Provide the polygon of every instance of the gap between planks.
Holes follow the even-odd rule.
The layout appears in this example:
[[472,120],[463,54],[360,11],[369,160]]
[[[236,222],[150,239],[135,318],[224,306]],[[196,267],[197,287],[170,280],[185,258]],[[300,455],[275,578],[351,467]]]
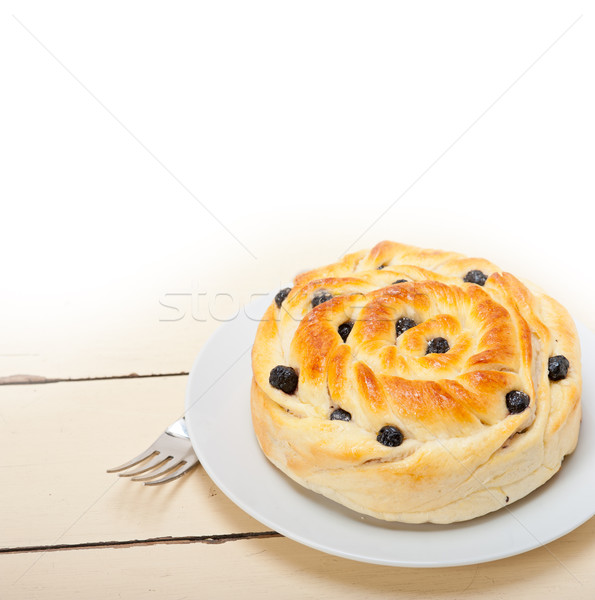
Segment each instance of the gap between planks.
[[90,542],[71,544],[63,544],[28,546],[0,548],[0,554],[32,553],[83,549],[124,548],[138,547],[161,544],[185,544],[194,543],[217,544],[248,539],[258,539],[278,537],[284,537],[275,531],[264,531],[262,532],[253,532],[196,536],[176,536],[160,537],[123,541],[110,541]]
[[140,374],[134,373],[123,375],[87,377],[73,378],[50,378],[42,376],[32,375],[15,375],[0,377],[0,385],[22,385],[43,384],[67,382],[83,382],[107,380],[149,378],[187,376],[189,372],[181,372],[172,373]]

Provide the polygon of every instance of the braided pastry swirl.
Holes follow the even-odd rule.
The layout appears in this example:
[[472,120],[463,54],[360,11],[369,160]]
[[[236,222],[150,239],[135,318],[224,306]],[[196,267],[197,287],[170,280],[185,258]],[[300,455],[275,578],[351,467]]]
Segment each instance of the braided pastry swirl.
[[523,282],[484,259],[469,258],[456,253],[422,249],[393,242],[382,242],[371,250],[353,253],[336,263],[297,276],[293,289],[282,290],[266,312],[257,332],[252,354],[253,376],[251,403],[254,429],[263,452],[277,467],[300,484],[350,508],[381,519],[413,523],[427,522],[446,523],[474,518],[518,500],[551,478],[577,443],[581,416],[581,381],[579,341],[573,321],[563,307],[532,284]]

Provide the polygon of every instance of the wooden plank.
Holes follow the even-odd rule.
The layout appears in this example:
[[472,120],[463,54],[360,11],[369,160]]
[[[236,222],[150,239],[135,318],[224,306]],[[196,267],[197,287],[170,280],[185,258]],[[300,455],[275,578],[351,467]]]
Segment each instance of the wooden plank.
[[240,510],[222,494],[200,467],[177,482],[163,486],[147,487],[105,472],[107,468],[121,464],[141,452],[172,422],[183,412],[186,377],[172,377],[0,387],[0,468],[4,481],[0,498],[0,547],[7,547],[110,540],[130,540],[166,536],[204,535],[267,530]]
[[[243,282],[240,276],[232,286],[210,272],[211,266],[198,269],[189,267],[187,272],[152,274],[144,272],[131,274],[127,280],[112,283],[100,293],[86,289],[63,289],[40,301],[33,292],[3,297],[0,319],[0,381],[11,376],[26,378],[76,378],[188,372],[198,352],[222,321],[232,317],[241,304],[250,300],[237,287]],[[216,301],[217,294],[225,292],[234,299]]]
[[216,544],[166,544],[114,549],[110,548],[11,555],[0,557],[0,597],[13,600],[81,597],[88,598],[193,598],[226,599],[233,598],[334,599],[389,598],[447,600],[520,598],[527,600],[570,598],[574,600],[592,600],[595,589],[595,575],[593,571],[595,522],[591,520],[575,533],[549,545],[520,556],[484,564],[461,567],[426,569],[401,568],[365,564],[327,555],[300,545],[286,538],[254,539]]

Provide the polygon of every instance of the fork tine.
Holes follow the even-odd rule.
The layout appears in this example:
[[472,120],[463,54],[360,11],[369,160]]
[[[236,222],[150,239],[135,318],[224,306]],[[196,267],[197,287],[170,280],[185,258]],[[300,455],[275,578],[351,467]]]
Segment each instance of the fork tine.
[[162,482],[161,478],[158,482],[155,478],[160,477],[167,476],[163,482],[170,481],[185,473],[186,471],[191,469],[198,462],[198,458],[191,448],[184,451],[182,455],[178,455],[172,463],[155,470],[146,476],[133,478],[133,481],[145,481],[145,485],[153,485],[156,483],[148,481],[155,479],[157,484],[158,483]]
[[140,475],[154,469],[160,469],[164,467],[173,457],[162,453],[158,453],[148,462],[143,464],[137,469],[125,472],[119,474],[120,477],[132,477]]
[[156,454],[156,452],[152,446],[145,451],[129,461],[119,466],[113,468],[107,469],[107,473],[112,473],[119,472],[134,466]]
[[167,474],[173,471],[186,464],[186,462],[183,457],[175,457],[175,459],[168,464],[164,464],[154,470],[150,473],[140,476],[134,477],[131,481],[143,481],[153,479]]
[[143,485],[158,485],[166,483],[181,477],[196,467],[199,463],[197,458],[193,459],[188,462],[183,461],[178,469],[169,472],[166,477],[157,480],[149,481],[145,481]]

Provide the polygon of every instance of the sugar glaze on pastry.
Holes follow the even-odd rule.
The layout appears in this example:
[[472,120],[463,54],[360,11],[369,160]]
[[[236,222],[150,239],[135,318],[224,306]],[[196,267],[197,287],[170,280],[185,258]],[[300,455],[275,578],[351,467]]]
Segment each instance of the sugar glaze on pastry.
[[575,326],[566,309],[534,285],[503,271],[487,260],[384,241],[372,249],[349,254],[342,261],[298,275],[292,288],[279,291],[260,322],[252,352],[253,375],[251,405],[254,430],[263,452],[273,464],[298,483],[360,513],[390,521],[447,523],[474,518],[508,505],[541,486],[558,471],[563,460],[577,445],[581,416],[580,348]]

